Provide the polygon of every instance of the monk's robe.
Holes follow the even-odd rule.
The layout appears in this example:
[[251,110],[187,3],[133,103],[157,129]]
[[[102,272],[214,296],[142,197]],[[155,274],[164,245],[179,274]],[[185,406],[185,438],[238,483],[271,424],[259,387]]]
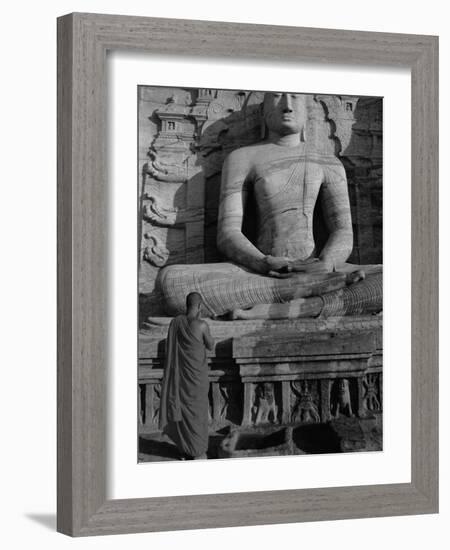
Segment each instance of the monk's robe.
[[161,393],[159,426],[175,443],[181,452],[192,457],[196,457],[206,453],[208,446],[208,392],[209,388],[206,351],[203,340],[192,333],[187,317],[180,314],[171,321],[166,342],[166,353],[165,366]]

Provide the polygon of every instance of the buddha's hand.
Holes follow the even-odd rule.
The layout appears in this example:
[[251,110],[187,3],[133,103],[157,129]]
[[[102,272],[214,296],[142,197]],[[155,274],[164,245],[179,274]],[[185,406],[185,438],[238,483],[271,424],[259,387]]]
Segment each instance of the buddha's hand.
[[318,258],[311,258],[304,260],[294,260],[289,263],[287,270],[290,272],[298,273],[299,272],[312,274],[323,273],[328,273],[333,271],[333,265],[330,263]]
[[264,258],[265,273],[270,276],[280,278],[284,277],[288,277],[292,275],[289,270],[289,265],[291,261],[287,258],[283,257],[276,257],[269,255]]

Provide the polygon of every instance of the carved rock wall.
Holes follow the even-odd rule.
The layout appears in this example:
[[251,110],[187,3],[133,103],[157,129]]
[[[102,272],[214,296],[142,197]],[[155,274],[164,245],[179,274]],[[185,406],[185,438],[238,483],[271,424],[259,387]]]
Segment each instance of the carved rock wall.
[[383,142],[382,135],[383,127],[382,98],[360,98],[356,105],[354,115],[355,121],[353,125],[350,141],[342,151],[340,156],[346,169],[352,210],[352,215],[354,230],[354,250],[350,261],[363,264],[383,262],[382,247],[383,165]]
[[[140,256],[139,269],[140,312],[142,322],[150,315],[164,315],[164,308],[155,284],[159,269],[164,265],[221,261],[216,245],[217,217],[222,164],[226,156],[234,149],[260,141],[265,133],[261,119],[261,104],[264,93],[234,90],[190,89],[141,86],[139,90]],[[347,173],[355,237],[354,248],[350,261],[357,263],[382,263],[382,99],[331,95],[307,95],[308,122],[305,130],[308,151],[341,158]],[[315,218],[318,244],[326,239],[318,211]]]
[[[317,424],[340,418],[367,418],[382,414],[382,327],[380,318],[366,317],[340,322],[330,320],[327,327],[315,321],[303,324],[283,322],[275,323],[271,329],[264,327],[255,331],[241,323],[236,332],[244,335],[229,338],[233,329],[228,322],[213,324],[212,331],[217,343],[215,351],[209,355],[209,423],[212,431],[230,425],[252,427],[287,424]],[[155,352],[158,338],[153,337],[153,346],[140,361],[138,394],[139,400],[139,434],[151,433],[158,430],[159,404],[164,358],[162,346]]]

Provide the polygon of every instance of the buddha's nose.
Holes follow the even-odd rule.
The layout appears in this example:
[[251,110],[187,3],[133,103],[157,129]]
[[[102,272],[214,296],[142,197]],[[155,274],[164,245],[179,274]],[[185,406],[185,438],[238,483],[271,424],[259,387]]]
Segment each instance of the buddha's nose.
[[291,112],[293,111],[292,106],[292,101],[289,95],[288,94],[284,94],[283,99],[284,99],[284,103],[283,112]]

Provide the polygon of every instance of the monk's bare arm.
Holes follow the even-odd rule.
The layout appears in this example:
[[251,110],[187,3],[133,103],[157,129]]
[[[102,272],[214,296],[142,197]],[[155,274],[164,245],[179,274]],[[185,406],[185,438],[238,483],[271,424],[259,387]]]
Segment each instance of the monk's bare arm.
[[343,166],[338,160],[332,164],[328,165],[324,169],[324,179],[321,190],[322,196],[322,209],[329,233],[329,237],[320,255],[320,260],[330,267],[330,271],[336,266],[346,261],[351,253],[353,246],[353,234],[347,182],[345,171]]
[[202,324],[203,338],[206,348],[211,351],[214,347],[215,342],[211,335],[210,331],[209,326],[205,321],[202,321]]
[[255,247],[245,236],[242,232],[243,213],[246,199],[245,182],[249,175],[251,169],[248,151],[244,148],[232,152],[225,160],[222,171],[221,193],[219,207],[218,222],[217,245],[220,251],[229,259],[260,273],[265,273],[268,269],[264,254]]

